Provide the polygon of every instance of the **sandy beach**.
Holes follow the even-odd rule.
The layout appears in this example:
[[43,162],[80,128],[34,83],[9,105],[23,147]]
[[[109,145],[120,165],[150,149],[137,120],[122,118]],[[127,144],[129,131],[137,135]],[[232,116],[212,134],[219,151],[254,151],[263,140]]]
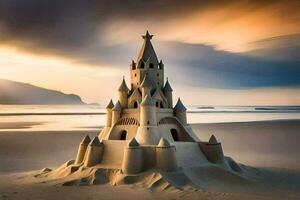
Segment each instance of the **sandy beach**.
[[[160,191],[129,185],[116,186],[112,187],[107,185],[85,186],[72,186],[68,187],[59,185],[37,183],[37,181],[31,176],[46,167],[51,168],[55,168],[68,160],[74,159],[79,141],[87,134],[91,136],[97,135],[99,131],[91,130],[79,131],[5,131],[0,133],[0,199],[136,199],[140,198],[147,199],[256,199],[295,199],[299,196],[300,180],[299,166],[300,160],[299,156],[300,148],[296,143],[299,141],[300,121],[294,120],[289,121],[244,122],[232,123],[198,124],[193,124],[192,127],[201,139],[206,140],[213,133],[222,141],[224,149],[227,155],[235,159],[236,161],[247,165],[261,167],[259,172],[271,181],[263,183],[266,185],[250,187],[248,192],[239,189],[238,185],[226,185],[222,188],[206,186],[201,190],[189,189],[180,190],[179,188]],[[2,123],[0,128],[17,127],[22,127],[24,124],[6,124]],[[269,141],[267,146],[265,141]],[[77,191],[76,194],[72,191]]]

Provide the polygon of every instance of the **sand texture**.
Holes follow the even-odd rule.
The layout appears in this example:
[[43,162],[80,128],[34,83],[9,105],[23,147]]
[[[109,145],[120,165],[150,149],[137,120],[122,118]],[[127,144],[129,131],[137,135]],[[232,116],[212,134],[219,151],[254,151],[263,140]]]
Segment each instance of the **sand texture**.
[[[174,172],[164,172],[156,170],[152,170],[132,176],[124,174],[118,169],[102,169],[98,166],[87,168],[80,166],[75,166],[71,160],[58,167],[59,163],[69,159],[74,159],[79,141],[87,132],[92,136],[98,133],[94,131],[80,132],[74,131],[70,132],[0,132],[0,199],[233,199],[300,199],[300,171],[296,164],[290,161],[285,170],[276,161],[273,168],[251,167],[237,163],[232,159],[226,156],[226,161],[231,168],[226,168],[213,164],[194,167],[187,167],[181,168]],[[226,138],[226,134],[230,137],[243,141],[243,132],[248,139],[251,131],[259,130],[263,138],[272,131],[278,135],[274,137],[275,142],[282,137],[280,130],[284,131],[285,136],[290,134],[293,138],[286,137],[285,145],[294,143],[295,137],[294,133],[300,129],[299,122],[270,122],[260,123],[252,122],[250,123],[206,124],[196,124],[192,127],[205,137],[209,134],[204,131],[210,129],[220,138]],[[246,152],[249,140],[246,140],[244,148],[240,148],[240,153],[233,150],[237,146],[227,148],[231,156],[235,154],[241,157],[251,155],[258,151],[277,154],[275,152],[268,152],[269,149],[284,148],[276,146],[270,148],[263,146],[258,147],[260,143],[254,143],[255,148],[250,152]],[[292,150],[299,152],[298,147],[293,148],[285,151],[286,156]],[[245,161],[250,163],[254,160],[244,157]],[[225,149],[229,143],[225,141],[223,145]],[[258,166],[263,166],[265,162],[259,162]],[[234,137],[232,131],[239,136]],[[295,156],[291,153],[290,160]]]

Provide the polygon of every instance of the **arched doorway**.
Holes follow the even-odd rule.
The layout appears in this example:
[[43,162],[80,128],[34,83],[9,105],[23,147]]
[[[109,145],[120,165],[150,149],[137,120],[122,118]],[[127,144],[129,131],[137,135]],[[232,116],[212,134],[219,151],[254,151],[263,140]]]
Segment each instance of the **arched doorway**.
[[138,108],[138,102],[136,100],[133,105],[134,108]]
[[179,141],[178,133],[176,129],[172,128],[173,129],[170,129],[171,134],[174,141]]
[[120,140],[126,140],[127,132],[126,130],[122,130],[120,133]]

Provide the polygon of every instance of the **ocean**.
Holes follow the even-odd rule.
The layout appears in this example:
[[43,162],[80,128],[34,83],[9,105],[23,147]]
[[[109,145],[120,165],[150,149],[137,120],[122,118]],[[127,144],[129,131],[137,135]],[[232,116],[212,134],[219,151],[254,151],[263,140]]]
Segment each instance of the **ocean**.
[[[0,131],[54,131],[59,130],[63,131],[72,130],[98,130],[105,124],[106,118],[106,112],[105,107],[98,105],[0,105],[0,119],[1,127]],[[300,119],[300,106],[214,106],[188,106],[187,116],[188,120],[188,123],[194,124],[201,123],[217,123],[240,122],[265,121],[282,120],[293,120]]]

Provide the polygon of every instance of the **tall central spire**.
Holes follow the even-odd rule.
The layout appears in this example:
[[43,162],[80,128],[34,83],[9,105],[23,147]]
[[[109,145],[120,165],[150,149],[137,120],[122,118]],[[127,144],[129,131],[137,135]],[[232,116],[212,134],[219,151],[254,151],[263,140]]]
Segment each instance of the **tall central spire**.
[[141,61],[145,62],[149,61],[154,64],[158,64],[158,59],[156,55],[155,51],[150,40],[152,39],[153,35],[150,35],[148,31],[146,31],[146,34],[141,37],[145,40],[144,41],[143,45],[140,51],[137,59],[137,63],[140,63]]
[[157,56],[151,42],[153,35],[149,34],[148,30],[147,32],[146,30],[146,34],[142,36],[142,37],[144,41],[141,49],[138,55],[136,62],[133,61],[131,65],[130,71],[131,83],[131,89],[133,89],[141,87],[141,85],[146,75],[149,80],[148,80],[152,85],[153,90],[158,87],[158,88],[162,89],[164,85],[164,65],[162,61],[158,62]]

